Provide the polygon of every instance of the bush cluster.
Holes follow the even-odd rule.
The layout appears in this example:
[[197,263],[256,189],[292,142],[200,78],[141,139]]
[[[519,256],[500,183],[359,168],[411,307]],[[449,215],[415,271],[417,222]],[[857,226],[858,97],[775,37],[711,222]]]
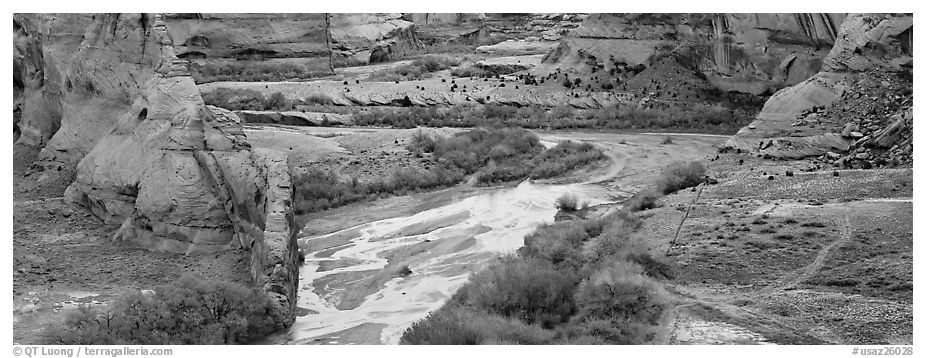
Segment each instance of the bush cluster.
[[264,110],[271,111],[289,111],[306,106],[331,106],[335,103],[330,96],[323,94],[314,94],[307,97],[303,100],[294,100],[288,99],[285,95],[280,92],[273,92],[268,96],[264,96],[261,92],[250,89],[233,89],[220,87],[213,90],[202,93],[202,97],[206,105],[211,105],[231,110],[252,110],[259,111]]
[[314,168],[295,178],[296,212],[300,214],[327,209],[363,200],[372,196],[395,194],[455,185],[463,180],[466,175],[475,174],[477,183],[482,184],[517,181],[529,178],[547,178],[560,175],[606,157],[601,151],[587,143],[579,144],[567,141],[545,150],[536,134],[522,128],[478,128],[448,137],[432,137],[420,131],[414,134],[405,149],[419,157],[430,155],[435,164],[426,169],[410,168],[396,168],[387,178],[368,182],[360,182],[356,179],[343,180],[335,174]]
[[383,81],[387,82],[405,80],[415,80],[424,79],[430,77],[432,73],[459,65],[459,61],[453,58],[444,56],[427,55],[417,59],[407,64],[385,69],[375,71],[370,75],[369,79],[373,81]]
[[463,173],[440,167],[429,169],[407,168],[396,168],[387,178],[368,182],[361,182],[355,179],[347,181],[340,179],[335,173],[313,168],[295,178],[295,212],[300,215],[306,213],[328,209],[367,199],[374,196],[397,194],[419,190],[455,185],[463,180]]
[[273,310],[265,293],[259,290],[231,283],[204,280],[191,276],[185,276],[174,283],[156,288],[153,294],[135,293],[122,296],[108,309],[99,309],[83,306],[67,317],[63,325],[49,326],[44,333],[45,344],[85,344],[235,344],[246,343],[261,337],[279,328],[277,324],[283,320]]
[[450,111],[440,111],[433,108],[404,108],[374,109],[355,114],[355,124],[370,126],[389,126],[401,128],[413,128],[419,126],[446,127],[473,127],[499,125],[511,127],[553,129],[611,129],[627,131],[659,130],[664,131],[692,131],[718,133],[734,133],[751,121],[754,113],[743,110],[733,110],[717,105],[692,104],[687,107],[673,107],[661,109],[641,109],[611,107],[578,110],[567,106],[548,108],[537,106],[526,106],[518,107],[506,105],[489,104],[482,106],[459,106]]
[[297,79],[306,79],[323,76],[330,75],[327,71],[308,71],[304,66],[289,62],[246,61],[232,61],[199,63],[195,61],[191,62],[190,69],[191,75],[197,84],[224,81],[253,82],[262,82],[281,81]]
[[525,245],[513,256],[504,257],[495,264],[476,274],[445,305],[405,331],[401,340],[402,344],[491,344],[499,342],[527,344],[639,344],[652,340],[656,321],[667,304],[664,294],[655,277],[666,277],[670,266],[650,254],[645,244],[631,235],[640,222],[625,211],[596,220],[569,221],[542,226],[525,238]]
[[534,167],[530,174],[531,179],[540,179],[558,176],[576,169],[598,161],[606,159],[606,155],[601,151],[588,143],[578,143],[570,141],[564,141],[540,154],[534,161]]

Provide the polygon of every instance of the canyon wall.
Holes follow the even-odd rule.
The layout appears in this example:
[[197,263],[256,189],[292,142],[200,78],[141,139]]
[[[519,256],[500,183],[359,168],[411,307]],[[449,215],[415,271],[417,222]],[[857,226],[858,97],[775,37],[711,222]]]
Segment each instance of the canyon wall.
[[583,71],[598,64],[607,70],[616,63],[634,66],[647,63],[654,56],[671,53],[679,56],[687,66],[702,73],[711,85],[721,90],[755,94],[762,94],[783,86],[796,84],[819,71],[828,50],[835,42],[836,32],[845,16],[841,14],[592,14],[585,19],[579,27],[571,31],[558,47],[546,56],[544,62]]
[[[65,199],[85,206],[105,221],[121,225],[112,240],[131,243],[154,251],[194,254],[236,249],[250,250],[252,283],[266,291],[275,305],[275,330],[293,323],[298,275],[298,260],[292,209],[293,191],[286,154],[265,150],[251,150],[236,114],[205,105],[184,61],[176,56],[164,17],[152,14],[42,15],[14,15],[14,32],[20,29],[21,54],[18,67],[23,85],[19,145],[37,145],[42,147],[37,163],[44,173],[74,172],[73,180],[64,192]],[[75,34],[82,25],[84,30],[78,43]]]
[[[180,58],[189,59],[202,63],[241,60],[273,60],[280,62],[290,61],[306,68],[309,73],[329,73],[327,51],[325,14],[205,14],[167,14],[165,20],[171,28],[171,34],[175,41],[177,54]],[[336,65],[362,65],[390,60],[422,51],[424,46],[418,38],[415,23],[403,20],[401,14],[330,14],[331,45]]]
[[766,103],[754,122],[739,131],[725,146],[730,149],[745,151],[771,157],[791,158],[818,157],[821,161],[853,167],[869,168],[873,165],[896,165],[912,163],[912,39],[913,16],[909,14],[851,14],[842,21],[831,49],[822,62],[822,71],[795,85],[778,91]]

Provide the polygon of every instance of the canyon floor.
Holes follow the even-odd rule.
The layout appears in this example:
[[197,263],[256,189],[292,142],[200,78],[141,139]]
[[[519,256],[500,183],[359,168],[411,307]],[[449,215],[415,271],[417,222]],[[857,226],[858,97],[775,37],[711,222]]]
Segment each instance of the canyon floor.
[[[663,198],[663,207],[642,212],[644,223],[640,232],[657,252],[666,252],[678,275],[664,283],[675,304],[664,316],[656,342],[668,344],[734,343],[739,344],[908,344],[912,342],[912,169],[840,170],[810,170],[812,165],[798,161],[771,161],[745,155],[715,153],[725,136],[551,131],[538,133],[548,144],[564,140],[586,141],[603,148],[610,162],[562,178],[534,183],[533,198],[549,196],[548,205],[562,192],[578,192],[594,206],[584,216],[601,215],[619,205],[620,201],[652,182],[666,163],[675,160],[703,160],[719,183],[705,186],[700,193],[686,190]],[[186,273],[238,282],[247,282],[247,256],[241,252],[194,256],[152,253],[133,247],[117,246],[109,240],[116,227],[106,226],[84,209],[62,201],[60,189],[38,179],[48,177],[30,171],[27,158],[17,162],[14,178],[14,340],[19,343],[39,343],[42,328],[63,318],[80,303],[104,305],[120,294],[166,283]],[[492,230],[472,228],[424,242],[396,241],[379,254],[385,266],[336,277],[317,276],[315,283],[304,271],[301,289],[344,306],[346,312],[375,300],[385,287],[406,281],[432,279],[420,285],[443,288],[440,294],[425,295],[427,303],[411,316],[402,316],[402,324],[440,305],[465,278],[504,251],[472,251],[475,237]],[[471,198],[517,191],[510,186],[476,187],[469,183],[448,189],[373,200],[301,216],[300,246],[313,263],[342,273],[363,262],[336,257],[361,235],[336,235],[367,224],[407,218],[393,237],[419,237],[465,222],[470,217],[449,211],[434,217],[414,217]],[[403,148],[416,129],[333,128],[261,125],[245,129],[254,146],[290,150],[296,172],[314,166],[362,176],[376,176],[383,168],[423,164]],[[287,338],[300,327],[268,338],[268,342],[363,344],[383,343],[391,321],[371,322],[372,314],[354,318],[358,324],[310,338]],[[454,258],[457,267],[418,278],[419,265],[441,255],[452,255],[471,250],[466,256]],[[694,202],[674,246],[670,244],[688,206]],[[414,274],[404,277],[391,272],[401,265],[411,265]],[[311,320],[319,311],[302,307],[299,320]],[[531,226],[555,219],[544,213],[542,220],[523,227],[528,233]],[[445,135],[457,129],[424,129]],[[513,218],[524,213],[499,213]],[[390,338],[402,330],[393,326]]]
[[[676,306],[664,316],[658,343],[671,344],[912,344],[912,240],[912,169],[902,169],[801,171],[802,162],[767,161],[744,155],[726,154],[709,163],[709,174],[718,177],[719,184],[705,186],[702,192],[684,191],[666,198],[664,207],[645,212],[644,227],[638,234],[647,236],[658,250],[667,251],[677,270],[677,275],[665,285],[676,300]],[[694,203],[674,245],[672,241],[690,203]]]

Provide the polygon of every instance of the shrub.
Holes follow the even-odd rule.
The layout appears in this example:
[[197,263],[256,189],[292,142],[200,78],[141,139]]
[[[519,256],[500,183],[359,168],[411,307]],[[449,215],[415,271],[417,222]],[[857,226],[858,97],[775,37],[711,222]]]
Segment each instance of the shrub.
[[459,78],[470,77],[481,77],[479,78],[495,76],[493,72],[488,71],[484,68],[475,66],[467,66],[465,67],[458,67],[451,69],[450,74],[455,77],[461,77]]
[[311,105],[333,105],[334,103],[333,99],[329,95],[316,93],[309,96],[304,100],[305,103]]
[[563,211],[575,211],[581,208],[577,197],[573,194],[565,194],[559,197],[556,201],[556,208]]
[[668,265],[648,254],[641,240],[631,240],[631,234],[639,223],[625,210],[601,219],[563,222],[542,226],[524,239],[525,245],[517,251],[517,257],[507,257],[477,274],[454,295],[448,304],[404,332],[402,342],[420,344],[496,344],[500,343],[637,344],[653,340],[655,325],[666,304],[658,284],[647,276],[670,277],[671,271]]
[[619,321],[610,319],[590,318],[575,323],[570,326],[567,331],[568,339],[563,343],[572,344],[645,344],[653,335],[654,329],[649,325],[644,323]]
[[822,228],[826,226],[825,224],[818,222],[810,222],[806,223],[800,225],[803,227],[811,227]]
[[454,295],[453,301],[474,306],[491,313],[518,319],[528,324],[537,323],[546,326],[566,321],[576,308],[571,298],[578,281],[574,276],[555,269],[548,262],[531,258],[505,257],[491,267],[474,275],[469,282]]
[[211,105],[231,110],[264,110],[266,101],[263,95],[258,91],[247,89],[233,89],[221,87],[210,91],[202,93],[202,97],[206,105]]
[[589,229],[598,231],[591,233],[600,234],[600,227],[594,225],[586,227],[583,222],[565,222],[542,226],[524,238],[524,246],[518,250],[519,256],[541,259],[552,264],[556,267],[568,269],[575,271],[581,267],[583,259],[582,254],[582,244],[592,236]]
[[370,75],[369,79],[375,81],[386,81],[388,82],[402,80],[416,80],[430,77],[431,73],[446,69],[450,67],[459,65],[459,61],[453,58],[445,56],[426,55],[426,56],[416,59],[409,63],[385,69],[375,71]]
[[435,139],[419,130],[412,136],[412,137],[409,143],[405,147],[408,151],[416,154],[427,153],[431,153],[435,151],[437,143]]
[[639,265],[643,268],[643,273],[648,276],[657,279],[671,279],[675,277],[674,269],[662,259],[658,259],[647,252],[633,252],[627,255],[628,260]]
[[472,307],[450,302],[424,319],[415,323],[404,332],[400,344],[432,344],[451,345],[474,344],[549,344],[554,338],[554,333],[543,329],[537,326],[524,324],[518,320],[509,318],[496,314],[490,314]]
[[637,323],[644,323],[655,325],[665,305],[665,298],[661,295],[658,285],[650,279],[643,275],[643,270],[638,264],[622,261],[618,261],[598,272],[580,285],[576,294],[576,300],[579,310],[577,317],[579,320],[596,319],[614,320],[618,322]]
[[288,100],[281,92],[273,92],[264,102],[263,110],[271,110],[284,111],[293,109],[293,105],[292,101]]
[[659,192],[651,188],[642,190],[626,201],[625,207],[632,212],[649,210],[662,206],[658,201],[662,196]]
[[599,235],[593,238],[584,254],[584,263],[591,269],[596,270],[610,262],[622,260],[626,260],[628,255],[632,253],[642,253],[647,252],[645,243],[632,235],[633,231],[640,225],[640,221],[625,212],[619,212],[608,217],[609,224],[606,229]]
[[189,67],[192,78],[198,84],[221,81],[261,82],[300,79],[307,79],[331,74],[326,70],[310,71],[305,66],[290,62],[240,60],[242,61],[212,61],[204,63],[193,61]]
[[429,169],[409,168],[397,168],[384,180],[379,180],[363,183],[354,178],[343,180],[333,173],[313,168],[295,178],[295,206],[297,215],[336,207],[367,199],[376,194],[392,194],[410,191],[453,185],[463,180],[463,174],[456,170],[437,166]]
[[259,290],[225,282],[208,281],[186,276],[172,284],[157,288],[153,295],[135,293],[120,297],[109,310],[99,310],[84,306],[68,317],[62,326],[47,329],[44,335],[48,344],[213,344],[247,343],[276,329],[275,322],[282,321],[273,310],[266,295]]
[[669,194],[679,190],[695,186],[703,182],[705,178],[706,169],[702,163],[698,161],[688,163],[676,162],[671,163],[668,167],[664,169],[661,176],[658,180],[657,185],[664,194]]
[[544,151],[534,161],[534,168],[529,176],[533,179],[539,179],[548,178],[564,174],[577,168],[602,160],[606,158],[605,154],[600,150],[588,143],[578,143],[570,141],[564,141],[551,148]]

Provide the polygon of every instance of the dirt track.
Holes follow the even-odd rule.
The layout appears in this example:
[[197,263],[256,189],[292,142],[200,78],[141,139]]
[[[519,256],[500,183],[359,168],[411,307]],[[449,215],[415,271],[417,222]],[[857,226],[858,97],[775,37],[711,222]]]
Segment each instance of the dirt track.
[[[671,257],[677,266],[677,277],[665,283],[675,303],[662,318],[656,344],[912,344],[912,339],[912,223],[912,185],[903,184],[912,173],[908,170],[875,170],[847,172],[836,178],[829,172],[800,172],[791,177],[779,175],[789,166],[798,168],[801,163],[766,162],[753,157],[723,157],[711,163],[709,172],[722,177],[718,185],[708,186],[683,229],[679,242]],[[645,219],[640,234],[652,239],[657,248],[665,248],[683,213],[677,209],[693,199],[694,193],[683,191],[664,198],[665,207],[641,213]],[[745,187],[751,187],[745,195],[737,195]],[[776,175],[774,181],[759,173]],[[740,158],[746,161],[745,165],[736,164]]]

